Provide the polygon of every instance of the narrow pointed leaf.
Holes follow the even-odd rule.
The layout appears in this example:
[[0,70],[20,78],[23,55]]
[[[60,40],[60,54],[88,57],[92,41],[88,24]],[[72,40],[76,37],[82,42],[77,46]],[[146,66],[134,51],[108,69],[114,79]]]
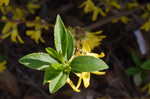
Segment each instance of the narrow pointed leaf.
[[75,48],[75,44],[74,39],[71,33],[69,32],[71,31],[66,30],[68,34],[68,39],[67,52],[67,56],[68,60],[71,58],[74,53]]
[[23,57],[19,60],[20,63],[30,68],[38,70],[41,70],[50,66],[50,64],[55,63],[59,63],[48,54],[44,53],[31,53],[33,54],[29,54]]
[[58,51],[56,51],[52,48],[49,47],[44,50],[46,50],[48,54],[51,54],[49,55],[55,58],[58,58],[59,56],[57,52]]
[[91,56],[79,56],[75,58],[74,58],[70,64],[71,68],[72,66],[72,71],[75,72],[90,72],[95,71],[108,69],[108,65],[102,60]]
[[54,29],[54,34],[55,46],[57,51],[63,54],[63,56],[68,56],[66,55],[67,53],[67,42],[68,44],[67,34],[65,28],[65,27],[62,20],[61,19],[59,15],[58,14],[56,21],[56,23]]
[[63,61],[63,59],[62,55],[60,55],[57,51],[52,48],[49,47],[44,50],[46,50],[49,55],[50,53],[50,56],[61,62]]
[[54,93],[59,90],[59,89],[65,85],[66,81],[69,76],[70,75],[62,72],[56,77],[56,78],[51,81],[49,85],[49,89],[50,93]]

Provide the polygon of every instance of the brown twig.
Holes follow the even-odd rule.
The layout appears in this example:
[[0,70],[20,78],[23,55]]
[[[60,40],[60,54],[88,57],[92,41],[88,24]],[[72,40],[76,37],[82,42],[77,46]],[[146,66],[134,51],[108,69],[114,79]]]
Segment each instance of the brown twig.
[[93,24],[89,25],[90,26],[86,26],[84,27],[90,30],[92,30],[103,25],[108,23],[112,21],[112,19],[114,19],[115,17],[115,19],[120,17],[123,16],[127,16],[131,14],[132,14],[138,10],[140,9],[138,8],[136,8],[136,9],[128,11],[122,12],[114,16],[106,17],[108,18],[101,19]]

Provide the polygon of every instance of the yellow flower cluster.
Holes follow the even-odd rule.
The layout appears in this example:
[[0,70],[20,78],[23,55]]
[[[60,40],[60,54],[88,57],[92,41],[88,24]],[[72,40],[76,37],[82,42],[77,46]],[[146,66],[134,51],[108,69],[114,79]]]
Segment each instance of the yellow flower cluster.
[[[37,16],[34,21],[28,21],[26,20],[26,16],[31,13],[32,14],[34,14],[36,9],[40,8],[40,5],[35,3],[36,2],[32,1],[28,3],[27,4],[26,6],[27,10],[24,9],[17,6],[11,6],[13,5],[5,6],[0,6],[0,10],[3,15],[1,19],[5,24],[1,32],[0,38],[2,39],[6,39],[6,38],[10,37],[12,42],[19,43],[23,44],[24,42],[20,35],[21,34],[18,29],[18,27],[20,24],[21,23],[25,23],[27,27],[31,28],[35,28],[32,30],[28,30],[26,31],[26,35],[30,37],[32,39],[37,43],[41,42],[44,43],[44,39],[42,37],[42,31],[43,29],[47,30],[50,25],[51,24],[45,24],[46,22],[44,24],[44,22],[41,18]],[[0,5],[2,1],[8,1],[6,0],[0,0]],[[12,16],[8,18],[8,13]]]
[[84,8],[84,13],[92,13],[92,21],[95,21],[100,13],[102,16],[106,16],[106,15],[102,9],[96,6],[92,0],[87,0],[81,4],[81,5],[79,6]]
[[[102,43],[100,42],[107,36],[102,35],[98,35],[102,33],[102,31],[97,31],[99,32],[87,32],[85,38],[80,41],[82,42],[78,42],[77,46],[80,48],[77,48],[82,50],[78,52],[76,52],[76,56],[86,55],[91,56],[93,56],[97,58],[101,58],[105,56],[106,55],[102,52],[101,54],[93,53],[91,52],[92,50],[93,49]],[[81,84],[82,80],[83,82],[83,84],[86,89],[90,84],[90,79],[91,73],[94,74],[99,75],[103,75],[106,73],[104,72],[94,71],[96,72],[89,72],[75,73],[75,75],[79,78],[76,87],[74,84],[69,78],[67,81],[67,83],[71,86],[74,91],[79,92],[80,92],[79,88]],[[81,46],[81,47],[79,46],[80,44]]]
[[[12,42],[16,42],[16,43],[18,42],[22,44],[23,42],[24,44],[24,42],[19,34],[18,28],[18,24],[17,20],[19,19],[23,21],[24,19],[25,21],[24,17],[25,15],[25,11],[23,9],[16,7],[10,6],[6,6],[8,7],[1,7],[1,9],[0,9],[3,14],[2,19],[3,21],[7,21],[6,22],[2,30],[2,35],[0,37],[1,39],[5,39],[9,37],[10,37]],[[11,20],[9,19],[6,17],[7,13],[8,13],[11,12],[13,16],[12,16]],[[10,21],[12,20],[16,20],[14,21]]]
[[34,29],[32,30],[27,30],[26,33],[27,36],[30,36],[31,40],[32,39],[37,43],[39,43],[40,40],[43,44],[45,42],[43,38],[42,37],[42,29],[48,30],[49,26],[48,24],[41,23],[43,22],[41,21],[40,17],[36,17],[34,21],[32,22],[27,22],[26,25],[28,27],[34,27]]
[[17,42],[24,43],[24,42],[20,36],[17,28],[17,23],[13,22],[7,22],[4,27],[2,31],[1,39],[4,39],[10,36],[12,41],[13,42]]

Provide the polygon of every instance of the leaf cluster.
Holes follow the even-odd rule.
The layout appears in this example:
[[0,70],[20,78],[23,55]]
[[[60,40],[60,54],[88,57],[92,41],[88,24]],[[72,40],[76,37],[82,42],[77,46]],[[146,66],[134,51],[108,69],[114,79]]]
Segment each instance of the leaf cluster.
[[76,73],[87,72],[92,72],[102,70],[104,70],[108,68],[108,66],[103,60],[96,58],[92,56],[75,56],[75,40],[71,33],[70,32],[65,26],[59,15],[58,14],[56,21],[56,23],[54,29],[54,35],[55,49],[49,47],[45,49],[47,53],[42,52],[38,53],[32,53],[25,56],[20,59],[19,62],[24,65],[32,69],[40,70],[44,71],[44,84],[47,83],[49,83],[49,91],[52,93],[54,93],[64,86],[68,78],[69,78],[70,72]]
[[139,85],[147,78],[148,74],[145,72],[150,70],[150,60],[145,60],[143,63],[140,58],[141,57],[139,57],[134,53],[132,53],[132,58],[135,64],[135,66],[133,66],[127,69],[127,71],[126,71],[128,75],[133,76],[134,80],[134,82],[138,85]]

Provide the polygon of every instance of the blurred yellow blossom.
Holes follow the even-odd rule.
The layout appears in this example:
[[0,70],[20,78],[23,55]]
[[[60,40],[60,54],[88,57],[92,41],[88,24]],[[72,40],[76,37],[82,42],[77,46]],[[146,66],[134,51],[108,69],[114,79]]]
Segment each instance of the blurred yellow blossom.
[[128,2],[126,5],[128,9],[132,9],[138,7],[139,6],[138,2]]
[[80,6],[81,7],[83,7],[84,11],[84,13],[92,13],[92,21],[95,21],[100,13],[102,16],[106,16],[105,12],[99,7],[96,6],[92,0],[87,0],[83,2]]
[[7,6],[9,4],[9,0],[0,0],[0,6],[3,5]]
[[121,5],[116,1],[110,0],[108,4],[113,7],[118,8],[116,9],[121,9]]
[[[23,21],[24,19],[25,11],[23,9],[19,8],[15,7],[17,8],[11,6],[7,6],[9,7],[4,7],[6,8],[2,9],[1,10],[4,15],[5,16],[2,16],[2,20],[6,21],[6,22],[2,30],[2,33],[0,37],[2,39],[7,39],[5,38],[10,37],[12,42],[18,43],[18,42],[22,44],[23,42],[24,44],[24,42],[19,34],[18,27],[19,21]],[[12,19],[8,19],[5,15],[6,14],[9,12],[11,12],[13,16],[10,18]]]
[[13,15],[12,19],[16,20],[20,19],[18,20],[24,20],[25,17],[24,17],[26,13],[27,12],[23,9],[19,8],[12,8],[12,11],[10,11],[14,14]]
[[34,14],[36,9],[40,8],[40,5],[33,2],[29,2],[27,5],[27,7],[30,13]]
[[6,66],[7,62],[6,61],[2,61],[1,63],[0,61],[0,72],[4,72],[2,71],[6,70]]
[[121,22],[125,24],[126,24],[131,20],[129,18],[125,16],[120,16],[122,17],[112,19],[112,23],[116,23],[120,21]]
[[11,37],[11,41],[17,43],[17,42],[21,43],[25,43],[24,42],[20,36],[18,31],[17,26],[18,26],[17,23],[13,22],[7,22],[4,27],[2,31],[2,33],[0,37],[2,39],[6,39],[7,37]]
[[142,25],[141,28],[142,29],[146,31],[150,31],[150,19]]
[[50,25],[42,23],[42,21],[40,17],[36,17],[34,21],[32,22],[27,22],[26,25],[28,27],[34,27],[34,29],[32,30],[28,30],[26,31],[26,35],[30,36],[31,40],[32,39],[37,43],[39,43],[39,41],[43,43],[45,42],[42,36],[42,31],[43,29],[48,30],[49,26]]

